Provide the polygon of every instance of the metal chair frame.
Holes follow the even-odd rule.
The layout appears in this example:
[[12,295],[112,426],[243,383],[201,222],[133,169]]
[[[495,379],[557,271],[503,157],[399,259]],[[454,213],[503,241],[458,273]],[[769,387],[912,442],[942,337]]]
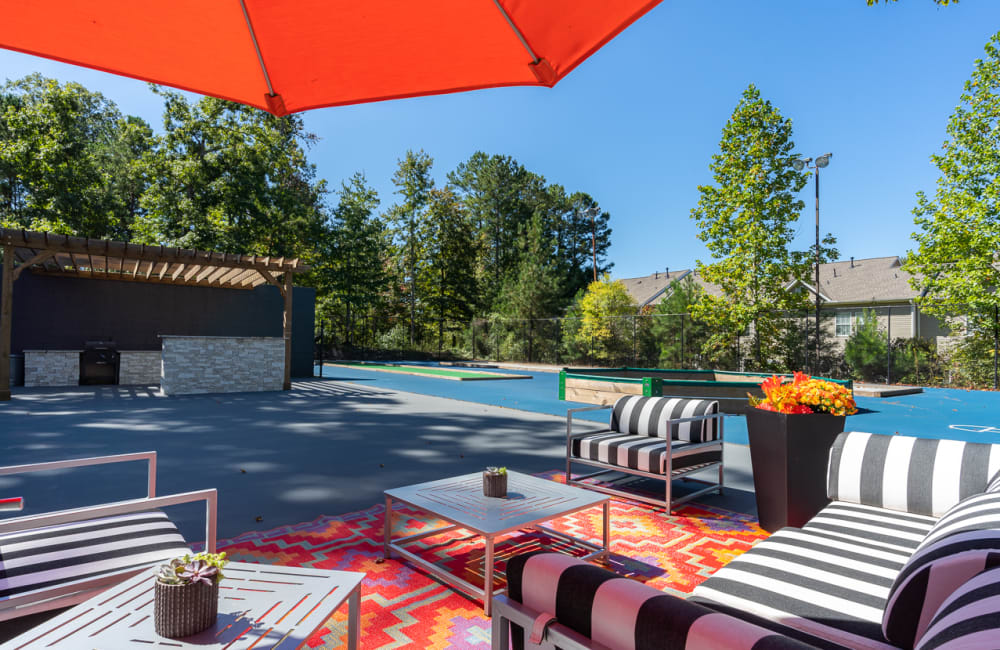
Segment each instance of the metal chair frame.
[[530,642],[529,636],[536,618],[539,613],[511,599],[505,595],[499,595],[494,598],[492,617],[492,650],[507,650],[510,646],[510,624],[514,623],[524,629],[524,646],[526,650],[554,650],[558,648],[564,650],[611,650],[606,646],[595,642],[567,627],[557,622],[551,623],[546,629],[541,643],[536,645]]
[[[610,427],[604,429],[573,434],[573,417],[575,413],[611,409],[613,405],[571,408],[567,412],[566,459],[566,484],[593,490],[624,498],[666,507],[669,514],[675,506],[713,491],[723,494],[724,486],[724,417],[729,414],[721,413],[669,420],[666,424],[670,432],[674,425],[690,422],[698,422],[711,419],[718,419],[718,439],[711,441],[686,445],[682,450],[674,450],[667,444],[666,468],[663,475],[573,456],[572,447],[574,439],[599,433],[612,431]],[[662,500],[610,487],[582,482],[586,479],[604,476],[613,473],[623,473],[665,481],[665,496]],[[673,459],[715,450],[720,452],[721,459],[674,470]],[[679,479],[706,484],[706,487],[679,498],[673,498],[671,482],[675,479]],[[718,481],[714,482],[693,478],[687,475],[718,466]],[[602,468],[598,471],[573,477],[572,472],[573,463]]]
[[[191,502],[204,501],[206,506],[206,550],[215,553],[217,546],[217,490],[210,489],[156,497],[156,451],[0,467],[0,476],[22,474],[43,471],[134,461],[148,461],[147,497],[0,520],[0,534],[26,531],[63,524],[148,510]],[[0,622],[39,612],[78,604],[111,586],[143,571],[146,566],[109,573],[93,578],[85,578],[0,599]]]

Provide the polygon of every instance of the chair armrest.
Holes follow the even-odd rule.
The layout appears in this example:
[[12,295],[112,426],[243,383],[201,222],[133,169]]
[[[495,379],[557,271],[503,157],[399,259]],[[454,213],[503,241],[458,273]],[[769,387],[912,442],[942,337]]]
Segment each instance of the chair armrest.
[[605,405],[601,406],[580,407],[567,410],[567,441],[569,440],[572,434],[573,418],[574,414],[581,412],[603,410],[613,408],[613,405]]
[[217,490],[209,489],[157,497],[137,499],[13,518],[0,521],[0,534],[15,532],[110,516],[146,511],[151,509],[199,501],[206,501],[206,548],[208,552],[216,552],[217,518]]
[[156,468],[156,451],[143,452],[57,461],[0,467],[0,476],[29,473],[33,472],[51,470],[125,462],[145,460],[149,462],[147,483],[148,487],[147,497],[151,498],[155,496]]

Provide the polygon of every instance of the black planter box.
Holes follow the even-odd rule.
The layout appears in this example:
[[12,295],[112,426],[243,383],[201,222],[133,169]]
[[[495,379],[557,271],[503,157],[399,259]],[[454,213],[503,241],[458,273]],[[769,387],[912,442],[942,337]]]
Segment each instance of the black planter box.
[[828,504],[826,481],[829,451],[836,436],[844,430],[845,417],[826,414],[783,414],[750,407],[746,411],[753,474],[759,522],[764,531],[773,532],[785,526],[800,527]]

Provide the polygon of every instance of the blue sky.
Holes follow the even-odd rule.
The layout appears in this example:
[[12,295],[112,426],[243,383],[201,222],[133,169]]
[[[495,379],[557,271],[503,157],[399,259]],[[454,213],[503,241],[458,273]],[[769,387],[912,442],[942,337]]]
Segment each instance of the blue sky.
[[[725,123],[747,85],[752,83],[793,122],[797,150],[805,157],[833,151],[833,160],[821,177],[821,228],[837,236],[842,259],[904,254],[911,246],[912,210],[917,190],[933,192],[937,173],[929,158],[944,142],[947,122],[986,42],[1000,27],[1000,0],[964,0],[956,6],[938,7],[930,0],[903,0],[889,6],[867,7],[864,0],[682,0],[666,0],[579,67],[555,88],[509,88],[316,110],[305,115],[307,128],[322,138],[309,156],[333,188],[356,171],[364,172],[387,208],[394,200],[391,178],[397,160],[408,149],[423,149],[435,159],[435,178],[443,184],[446,173],[477,150],[510,155],[551,182],[591,193],[611,215],[613,276],[627,277],[692,266],[696,259],[709,260],[689,213],[698,201],[697,185],[712,182],[708,166]],[[124,112],[141,116],[158,129],[162,104],[141,82],[0,50],[0,78],[18,78],[33,71],[65,81],[74,80],[105,94]],[[801,192],[805,203],[796,245],[806,248],[813,235],[813,181]]]

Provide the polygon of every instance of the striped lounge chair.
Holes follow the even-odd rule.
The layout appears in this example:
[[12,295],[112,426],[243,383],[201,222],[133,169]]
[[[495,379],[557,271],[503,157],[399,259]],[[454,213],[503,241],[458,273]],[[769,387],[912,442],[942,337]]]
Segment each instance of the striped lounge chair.
[[[0,621],[77,604],[151,566],[192,552],[177,528],[159,508],[185,503],[203,501],[206,505],[206,549],[215,552],[217,495],[214,489],[156,497],[156,452],[137,453],[4,467],[0,467],[0,476],[132,461],[148,461],[147,493],[145,497],[74,509],[0,519]],[[8,510],[19,510],[23,505],[23,499],[16,497],[2,500]]]
[[508,594],[494,602],[494,648],[504,647],[510,635],[516,647],[553,644],[561,648],[779,648],[963,650],[1000,648],[1000,445],[850,432],[839,435],[830,452],[827,486],[831,503],[801,528],[784,528],[724,566],[683,600],[655,592],[575,559],[559,555],[524,555],[508,561]]
[[[718,401],[662,397],[624,396],[612,406],[583,407],[567,410],[566,469],[567,484],[666,507],[670,512],[677,505],[712,491],[723,492],[723,418]],[[661,480],[665,482],[664,499],[622,489],[606,479],[619,473]],[[672,479],[691,478],[686,475],[717,467],[718,482],[699,481],[709,485],[678,498],[672,494]],[[611,408],[609,426],[605,429],[581,433],[573,431],[574,413]],[[595,472],[574,476],[571,469],[576,463],[598,468]],[[604,477],[602,482],[587,481]]]

